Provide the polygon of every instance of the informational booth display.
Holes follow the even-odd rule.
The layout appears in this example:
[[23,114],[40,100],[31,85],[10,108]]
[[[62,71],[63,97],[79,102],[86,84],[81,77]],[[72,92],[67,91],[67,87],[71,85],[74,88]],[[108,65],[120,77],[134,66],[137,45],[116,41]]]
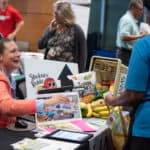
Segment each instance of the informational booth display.
[[110,91],[115,95],[119,95],[124,89],[124,88],[126,77],[128,67],[122,64],[120,59],[114,58],[105,57],[97,56],[93,56],[91,60],[89,70],[92,70],[96,72],[96,88],[104,89]]
[[[80,107],[79,96],[77,92],[65,92],[61,94],[63,94],[67,96],[69,100],[68,102],[58,104],[49,106],[50,107],[46,107],[42,112],[38,112],[36,115],[36,120],[37,126],[44,125],[48,125],[53,123],[57,123],[68,120],[81,119],[81,114]],[[44,100],[49,98],[54,94],[40,94],[42,95],[38,95],[37,100]]]
[[43,89],[50,89],[62,87],[67,86],[69,86],[73,84],[72,81],[67,78],[67,74],[68,75],[78,74],[78,65],[75,63],[71,63],[55,61],[34,59],[32,58],[27,58],[23,59],[24,68],[26,80],[27,93],[27,97],[30,98],[35,98],[39,96],[38,91],[42,90]]
[[[38,100],[44,100],[50,98],[53,94],[57,94],[54,92],[49,92],[54,90],[55,89],[59,90],[64,87],[70,86],[74,86],[73,85],[72,81],[67,78],[68,75],[78,74],[78,65],[75,63],[68,63],[56,61],[42,60],[35,59],[29,58],[31,59],[25,58],[27,59],[23,59],[26,81],[27,93],[27,97],[30,98],[35,98]],[[69,98],[69,102],[67,103],[62,103],[48,107],[47,107],[41,112],[39,112],[35,115],[36,119],[36,124],[39,128],[39,126],[44,127],[49,127],[50,123],[53,127],[55,126],[51,124],[57,124],[55,125],[56,129],[60,121],[61,122],[67,122],[71,120],[80,119],[82,119],[81,116],[80,104],[79,99],[79,94],[76,92],[63,92],[63,94],[67,96]]]

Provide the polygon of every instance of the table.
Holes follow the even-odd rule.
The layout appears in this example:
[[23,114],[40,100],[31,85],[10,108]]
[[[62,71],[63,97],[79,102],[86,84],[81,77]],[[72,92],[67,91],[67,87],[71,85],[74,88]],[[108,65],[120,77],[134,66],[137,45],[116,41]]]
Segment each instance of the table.
[[26,137],[30,138],[34,138],[33,132],[27,131],[18,132],[7,130],[9,129],[0,129],[0,149],[5,150],[12,150],[12,147],[9,145],[16,142]]
[[[26,137],[29,138],[35,139],[34,134],[33,132],[29,131],[23,131],[19,132],[11,131],[7,129],[0,129],[0,149],[5,150],[13,150],[13,149],[10,144],[14,143],[20,140],[21,140]],[[89,144],[87,143],[80,145],[79,148],[75,149],[78,150],[88,150],[89,148]]]
[[[89,141],[89,150],[115,150],[115,148],[113,144],[111,133],[111,129],[105,124],[105,125],[98,126],[97,131],[92,133],[94,134],[92,135],[94,135]],[[92,121],[96,120],[95,121],[99,120],[99,118],[88,118],[90,119],[85,119],[88,123],[91,119]]]
[[[78,149],[81,150],[111,150],[115,150],[113,144],[112,145],[111,135],[111,131],[105,124],[104,126],[100,126],[97,131],[93,133],[94,136],[90,139],[88,145],[87,144],[83,145]],[[12,147],[9,145],[16,142],[26,137],[31,138],[35,138],[34,135],[34,133],[30,131],[23,131],[19,132],[11,131],[7,129],[0,129],[0,149],[5,150],[12,150]]]

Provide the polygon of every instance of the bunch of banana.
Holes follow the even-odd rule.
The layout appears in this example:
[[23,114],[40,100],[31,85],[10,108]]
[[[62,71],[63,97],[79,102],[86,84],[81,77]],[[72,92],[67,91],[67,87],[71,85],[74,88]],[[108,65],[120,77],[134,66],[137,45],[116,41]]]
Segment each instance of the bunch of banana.
[[96,101],[91,103],[92,109],[92,116],[94,117],[106,119],[109,117],[110,112],[112,108],[107,106],[106,105],[104,101],[104,99],[100,99]]
[[86,103],[82,102],[80,102],[80,106],[82,117],[86,117],[88,112],[87,105]]
[[92,108],[100,106],[105,106],[105,102],[104,99],[99,99],[97,100],[92,102],[91,104]]
[[[105,103],[103,99],[100,99],[91,103],[86,104],[86,105],[87,112],[86,117],[90,118],[88,117],[92,117],[93,113],[93,108],[99,106],[100,107],[105,106]],[[83,112],[82,115],[83,117]],[[82,104],[83,106],[83,103]],[[84,106],[84,108],[85,108],[85,107]],[[81,110],[82,112],[82,109]]]
[[112,107],[110,107],[106,106],[105,101],[104,103],[104,99],[100,99],[91,103],[85,104],[87,103],[81,102],[80,103],[80,107],[82,115],[82,117],[92,117],[92,116],[94,117],[106,119],[109,117],[110,112],[112,109]]
[[83,102],[80,102],[80,107],[82,115],[82,117],[92,117],[92,108],[90,103],[87,104]]
[[101,107],[95,107],[92,112],[92,114],[94,117],[106,119],[108,118],[110,113],[107,107],[108,106],[105,106]]

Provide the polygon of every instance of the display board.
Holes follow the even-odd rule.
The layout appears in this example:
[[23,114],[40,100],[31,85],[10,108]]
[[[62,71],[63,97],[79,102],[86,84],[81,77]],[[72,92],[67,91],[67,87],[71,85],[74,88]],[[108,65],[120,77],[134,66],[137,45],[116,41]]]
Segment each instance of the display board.
[[44,89],[50,89],[59,87],[68,86],[73,84],[72,81],[67,78],[67,74],[68,75],[78,74],[78,65],[75,63],[62,62],[58,61],[42,60],[31,58],[25,58],[23,59],[24,71],[26,80],[27,96],[29,98],[36,98],[38,95],[38,91]]

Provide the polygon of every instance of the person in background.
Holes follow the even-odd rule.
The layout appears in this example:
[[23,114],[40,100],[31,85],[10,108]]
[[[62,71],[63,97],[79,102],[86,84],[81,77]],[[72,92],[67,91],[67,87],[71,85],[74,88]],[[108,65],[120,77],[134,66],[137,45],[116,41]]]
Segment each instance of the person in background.
[[127,65],[128,67],[130,56],[132,51],[132,47],[136,40],[146,35],[148,33],[146,32],[140,32],[138,25],[137,26],[138,21],[141,17],[143,13],[143,4],[142,0],[131,0],[129,4],[128,10],[121,18],[118,24],[117,37],[116,42],[117,48],[116,57],[121,59],[123,64]]
[[42,49],[46,48],[45,55],[45,59],[61,61],[70,62],[74,62],[78,63],[79,67],[79,72],[81,72],[85,71],[86,66],[87,54],[87,47],[85,37],[83,32],[80,26],[75,23],[75,18],[74,13],[71,7],[71,4],[67,2],[61,1],[57,1],[54,5],[54,17],[46,29],[44,33],[40,39],[38,43],[38,49]]
[[147,10],[145,13],[145,22],[141,22],[140,25],[140,32],[148,32],[146,33],[150,34],[150,10]]
[[51,105],[59,103],[64,103],[68,101],[68,98],[61,94],[52,96],[53,97],[44,101],[33,99],[19,100],[15,98],[15,83],[12,77],[11,76],[11,72],[20,67],[20,62],[19,64],[20,57],[20,53],[17,46],[13,40],[7,39],[3,39],[1,40],[0,41],[0,128],[3,128],[12,123],[15,121],[15,117],[17,116],[29,114],[33,114],[37,112],[40,112],[48,106]]
[[123,150],[149,150],[150,148],[150,121],[149,117],[150,111],[150,35],[148,35],[138,40],[137,41],[133,47],[133,51],[131,57],[128,70],[124,93],[123,91],[120,96],[113,96],[110,94],[105,94],[104,99],[107,105],[116,106],[132,106],[134,109],[131,116],[131,121],[129,130],[129,134],[128,141]]
[[146,9],[150,11],[150,1],[148,0],[143,0],[144,5]]
[[20,30],[24,24],[23,18],[22,17],[18,11],[14,7],[9,4],[8,5],[9,0],[0,0],[0,33],[1,37],[5,38],[14,39],[15,39],[15,38],[17,34]]
[[149,26],[150,26],[150,10],[147,12],[147,16],[146,21]]

